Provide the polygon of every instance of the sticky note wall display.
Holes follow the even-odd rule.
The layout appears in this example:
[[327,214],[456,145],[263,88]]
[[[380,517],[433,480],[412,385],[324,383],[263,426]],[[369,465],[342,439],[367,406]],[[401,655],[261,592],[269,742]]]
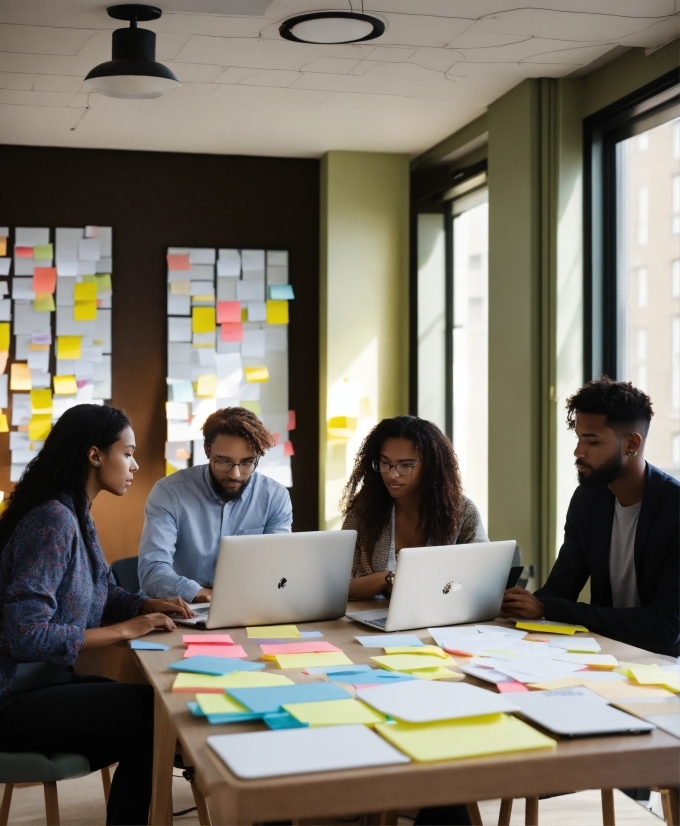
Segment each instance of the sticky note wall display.
[[289,282],[288,251],[279,251],[172,247],[167,250],[168,373],[166,473],[206,462],[201,428],[208,415],[221,407],[242,406],[254,411],[278,442],[260,461],[258,470],[288,487],[292,486],[291,457],[294,453],[290,432],[295,429],[295,413],[289,410],[288,389],[288,339],[289,303],[296,296]]
[[67,409],[81,403],[103,403],[111,400],[112,231],[110,227],[87,226],[76,228],[16,228],[0,227],[0,432],[8,432],[11,455],[10,482],[18,481],[26,466],[41,448],[54,423]]

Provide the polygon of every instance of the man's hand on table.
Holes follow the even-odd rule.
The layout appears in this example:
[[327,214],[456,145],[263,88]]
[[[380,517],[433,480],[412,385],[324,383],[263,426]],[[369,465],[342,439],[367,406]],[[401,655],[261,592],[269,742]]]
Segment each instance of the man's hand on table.
[[208,588],[201,588],[196,594],[192,601],[194,603],[202,603],[211,602],[212,594],[212,589]]
[[500,617],[511,617],[518,616],[527,619],[533,619],[542,618],[544,613],[544,606],[539,600],[528,591],[518,586],[516,586],[505,591],[501,607]]

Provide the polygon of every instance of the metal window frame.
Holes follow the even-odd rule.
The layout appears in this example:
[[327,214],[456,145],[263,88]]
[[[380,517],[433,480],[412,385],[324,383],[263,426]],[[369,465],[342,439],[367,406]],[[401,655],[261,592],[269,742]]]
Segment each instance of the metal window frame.
[[670,72],[622,99],[584,119],[583,129],[584,151],[584,202],[583,207],[584,271],[584,382],[604,374],[619,380],[620,301],[624,298],[618,294],[618,252],[620,216],[617,207],[617,196],[620,186],[616,153],[621,141],[675,118],[680,112],[680,68]]

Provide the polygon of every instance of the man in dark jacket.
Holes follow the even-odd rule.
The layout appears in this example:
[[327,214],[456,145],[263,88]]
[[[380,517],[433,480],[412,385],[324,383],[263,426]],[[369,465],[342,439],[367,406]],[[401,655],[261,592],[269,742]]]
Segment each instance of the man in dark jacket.
[[[575,431],[578,441],[575,454],[579,485],[572,498],[566,518],[564,543],[545,585],[533,594],[517,586],[505,592],[502,609],[503,615],[546,619],[585,626],[591,631],[656,653],[680,656],[680,482],[644,461],[644,447],[653,413],[650,398],[629,383],[615,382],[605,377],[598,381],[591,381],[567,401],[567,426]],[[591,581],[591,604],[576,602],[589,577]]]

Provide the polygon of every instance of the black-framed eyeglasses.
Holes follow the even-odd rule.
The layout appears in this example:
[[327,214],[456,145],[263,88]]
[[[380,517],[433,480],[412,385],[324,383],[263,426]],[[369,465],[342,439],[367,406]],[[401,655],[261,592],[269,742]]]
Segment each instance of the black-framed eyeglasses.
[[241,475],[249,475],[253,473],[258,464],[258,460],[252,460],[235,463],[229,461],[225,459],[217,458],[211,460],[215,468],[229,474],[235,466],[238,466]]
[[380,460],[374,460],[372,463],[372,469],[383,474],[389,474],[392,468],[394,468],[399,476],[409,476],[413,474],[414,468],[423,460],[419,460],[414,462],[400,462],[395,465],[393,465],[386,461]]

